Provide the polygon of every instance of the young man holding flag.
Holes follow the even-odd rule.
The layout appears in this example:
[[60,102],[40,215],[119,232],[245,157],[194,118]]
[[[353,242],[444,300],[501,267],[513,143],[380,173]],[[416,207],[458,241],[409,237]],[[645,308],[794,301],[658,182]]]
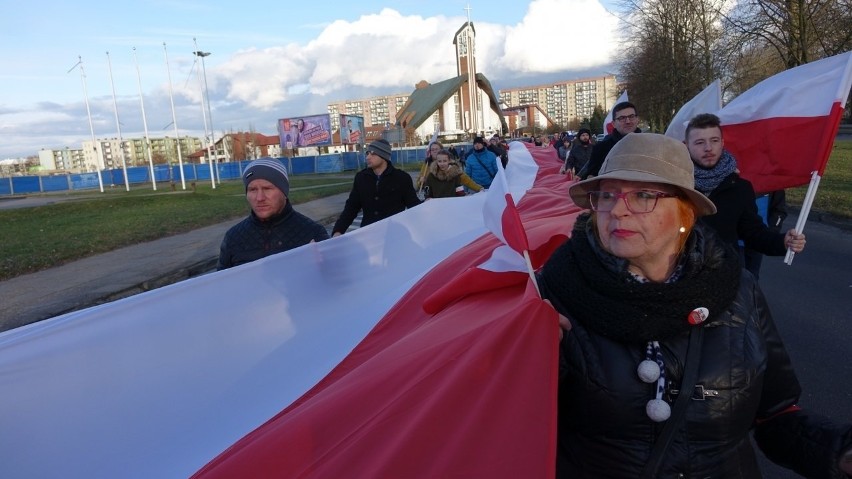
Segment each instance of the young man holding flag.
[[740,177],[736,161],[732,155],[724,149],[720,120],[715,114],[703,113],[692,118],[686,128],[685,141],[694,165],[695,188],[704,194],[716,205],[718,212],[714,215],[704,217],[703,222],[715,230],[723,240],[738,248],[738,241],[742,240],[746,247],[766,255],[775,256],[783,256],[788,248],[797,253],[801,252],[805,245],[805,236],[792,229],[783,234],[771,231],[758,215],[753,187],[749,181]]

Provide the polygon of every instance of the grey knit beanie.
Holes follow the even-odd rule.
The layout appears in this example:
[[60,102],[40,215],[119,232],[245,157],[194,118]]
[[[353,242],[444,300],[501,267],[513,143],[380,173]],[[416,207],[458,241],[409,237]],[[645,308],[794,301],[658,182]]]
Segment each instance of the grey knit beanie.
[[367,150],[372,151],[379,156],[387,161],[391,161],[391,156],[392,148],[390,144],[387,140],[382,139],[378,139],[368,144]]
[[274,185],[283,192],[285,196],[289,196],[289,182],[287,170],[280,161],[269,159],[258,159],[249,163],[242,175],[245,187],[247,191],[250,182],[256,179],[265,179]]

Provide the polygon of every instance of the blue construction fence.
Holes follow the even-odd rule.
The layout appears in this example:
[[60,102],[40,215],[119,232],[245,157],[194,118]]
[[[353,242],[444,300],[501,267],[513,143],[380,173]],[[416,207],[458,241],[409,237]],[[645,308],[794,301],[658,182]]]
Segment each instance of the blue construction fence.
[[[99,189],[98,172],[72,174],[20,176],[0,178],[0,195],[16,195],[53,192]],[[345,152],[330,154],[290,158],[284,157],[278,158],[288,169],[291,175],[301,175],[325,173],[337,173],[357,170],[364,167],[364,152]],[[392,153],[392,162],[401,166],[415,162],[420,162],[425,156],[425,147],[395,149]],[[250,160],[215,164],[215,171],[220,181],[238,179]],[[153,176],[157,183],[164,182],[181,183],[180,165],[154,165]],[[211,180],[211,169],[209,164],[183,164],[184,182]],[[149,166],[136,166],[126,168],[129,185],[151,184],[151,170]],[[102,181],[105,187],[116,186],[124,186],[124,170],[120,169],[101,170]]]

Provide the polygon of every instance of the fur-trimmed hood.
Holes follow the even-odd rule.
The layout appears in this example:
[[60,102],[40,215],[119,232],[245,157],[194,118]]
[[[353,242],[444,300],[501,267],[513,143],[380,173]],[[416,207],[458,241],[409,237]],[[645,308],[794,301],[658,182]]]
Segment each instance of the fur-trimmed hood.
[[455,161],[451,160],[448,167],[446,171],[443,171],[438,168],[437,161],[432,162],[429,167],[429,172],[433,175],[438,179],[442,181],[450,180],[455,178],[461,175],[463,171],[460,165]]

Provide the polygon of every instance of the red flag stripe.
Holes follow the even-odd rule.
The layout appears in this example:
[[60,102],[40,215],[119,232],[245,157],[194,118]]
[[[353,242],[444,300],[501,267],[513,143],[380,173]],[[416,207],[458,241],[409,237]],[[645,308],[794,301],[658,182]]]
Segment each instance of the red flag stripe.
[[[430,316],[421,307],[426,298],[449,277],[455,276],[489,255],[500,242],[493,235],[485,235],[433,269],[409,291],[350,355],[311,391],[200,470],[195,477],[274,476],[285,477],[546,477],[554,474],[557,335],[555,312],[538,298],[530,282],[479,291]],[[554,237],[562,241],[578,209],[572,205],[559,184],[548,195],[537,191],[540,202],[521,200],[535,226],[527,227],[532,242],[554,248]],[[559,215],[569,214],[565,221],[556,220],[540,209]],[[491,249],[481,247],[481,242],[491,243]]]
[[723,126],[725,146],[737,159],[741,175],[752,183],[756,192],[766,192],[804,185],[808,183],[813,172],[824,173],[843,110],[839,103],[835,103],[828,117],[780,117],[756,120],[750,122]]

